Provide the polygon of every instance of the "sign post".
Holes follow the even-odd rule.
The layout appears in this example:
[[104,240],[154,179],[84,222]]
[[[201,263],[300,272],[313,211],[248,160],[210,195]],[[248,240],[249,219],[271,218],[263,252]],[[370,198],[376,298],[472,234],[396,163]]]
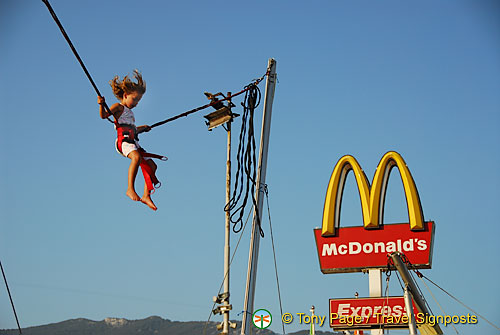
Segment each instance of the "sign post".
[[[368,270],[369,280],[369,293],[370,297],[382,297],[382,270],[380,269],[370,269]],[[383,333],[383,329],[373,329],[375,330],[371,330],[371,334],[374,335],[382,335]]]
[[[320,267],[323,274],[358,272],[368,272],[370,298],[358,299],[335,306],[336,300],[330,299],[330,313],[339,317],[338,323],[332,319],[331,326],[335,330],[371,329],[371,334],[382,335],[384,328],[398,327],[408,328],[410,315],[414,317],[412,304],[405,305],[404,297],[391,298],[382,297],[382,271],[389,270],[387,255],[404,253],[415,269],[431,269],[435,224],[431,221],[425,222],[419,196],[412,176],[404,160],[396,151],[386,152],[379,162],[371,184],[356,159],[349,155],[343,156],[336,164],[330,178],[324,204],[322,228],[314,229],[314,233]],[[409,222],[398,224],[383,224],[383,217],[385,198],[390,172],[394,167],[398,167],[406,198]],[[363,219],[363,226],[340,227],[340,213],[343,190],[349,171],[353,171],[360,196]],[[440,334],[440,327],[434,327],[428,334]],[[421,313],[419,297],[414,297],[417,308]],[[427,329],[426,325],[419,325],[419,330]],[[410,282],[410,293],[415,291]],[[373,320],[373,315],[378,315],[379,319]],[[394,264],[398,267],[397,261],[393,260]],[[344,316],[348,322],[342,322]]]
[[410,335],[417,335],[416,323],[414,314],[410,310],[410,306],[412,305],[411,298],[408,292],[408,285],[405,285],[404,294],[405,303],[407,314],[409,319],[408,326],[409,324]]

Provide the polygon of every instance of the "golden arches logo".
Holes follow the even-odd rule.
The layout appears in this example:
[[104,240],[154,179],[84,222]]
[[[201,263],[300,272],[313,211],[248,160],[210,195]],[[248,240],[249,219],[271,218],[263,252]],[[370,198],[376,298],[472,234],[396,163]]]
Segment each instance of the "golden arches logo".
[[322,236],[326,237],[335,235],[335,229],[340,226],[340,214],[342,195],[347,175],[352,170],[354,174],[358,188],[361,202],[364,226],[366,228],[378,228],[383,222],[383,214],[386,190],[390,173],[393,167],[398,167],[401,177],[404,189],[407,204],[410,228],[412,230],[420,230],[424,229],[423,214],[418,192],[416,188],[415,183],[405,162],[399,153],[392,151],[386,153],[380,161],[375,172],[371,186],[364,172],[359,164],[353,156],[347,155],[340,158],[333,171],[329,182],[324,205],[322,229]]

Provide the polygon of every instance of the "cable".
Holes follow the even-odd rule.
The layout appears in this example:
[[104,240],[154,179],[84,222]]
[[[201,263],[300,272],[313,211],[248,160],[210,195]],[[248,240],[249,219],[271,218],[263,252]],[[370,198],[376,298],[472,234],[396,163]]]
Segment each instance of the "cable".
[[412,277],[414,283],[417,288],[418,292],[414,293],[416,294],[420,294],[421,297],[425,304],[428,308],[430,312],[431,315],[434,315],[434,313],[432,310],[430,305],[427,301],[423,293],[414,277],[413,273],[410,272],[410,276]]
[[[60,21],[54,11],[48,0],[41,0],[47,7],[50,13],[61,32],[79,63],[98,96],[102,98],[102,96],[98,88],[86,67],[69,37],[66,32]],[[182,117],[187,116],[191,114],[212,106],[215,103],[211,103],[205,105],[180,114],[178,115],[156,123],[149,128],[153,128],[175,120]],[[223,99],[218,102],[227,100],[231,98],[239,95],[249,90],[251,85],[258,85],[269,73],[269,68],[266,73],[261,78],[255,79],[252,84],[247,86],[241,91]],[[107,112],[111,115],[113,115],[111,111],[105,102],[101,105],[103,105]],[[115,123],[107,117],[106,119],[112,123]]]
[[399,272],[398,271],[394,272],[396,273],[396,276],[400,285],[401,288],[404,292],[404,288],[405,289],[399,276]]
[[268,74],[268,72],[259,78],[254,80],[254,82],[248,85],[241,91],[223,98],[216,101],[212,101],[211,103],[195,108],[180,114],[159,122],[155,123],[149,127],[153,128],[170,122],[171,122],[180,118],[184,117],[212,106],[223,101],[229,100],[234,97],[246,92],[251,89],[253,85],[257,86]]
[[448,292],[435,283],[430,279],[424,275],[419,272],[419,278],[420,276],[426,279],[445,293],[453,299],[471,311],[484,320],[492,326],[498,330],[500,330],[500,327],[497,326],[481,315],[465,304]]
[[[423,279],[423,278],[417,275],[423,283],[429,292],[436,303],[440,309],[442,313],[442,315],[447,315],[443,308],[442,307],[439,303],[437,299],[432,292],[428,286]],[[459,334],[458,330],[456,328],[452,322],[451,324],[457,334]]]
[[[264,237],[264,233],[261,227],[259,209],[255,197],[256,175],[256,150],[254,126],[254,111],[259,104],[261,99],[261,91],[254,83],[247,86],[244,101],[242,105],[244,109],[242,117],[242,123],[239,138],[239,143],[237,153],[237,168],[234,188],[232,197],[223,209],[227,212],[233,211],[230,216],[230,220],[233,224],[233,231],[236,233],[241,232],[244,213],[248,200],[249,194],[250,193],[256,215],[257,222],[259,230],[261,236]],[[241,199],[241,205],[239,205]]]
[[[99,97],[103,97],[100,92],[82,60],[79,55],[77,51],[66,32],[60,21],[54,11],[48,0],[41,0],[47,7],[54,20],[58,26],[60,30],[78,61],[94,89]],[[103,105],[107,112],[111,115],[113,115],[106,103],[104,101]],[[106,119],[111,122],[115,123],[107,117]]]
[[6,277],[1,261],[0,262],[0,267],[4,280],[7,290],[11,304],[14,314],[18,328],[19,332],[19,334],[23,334],[22,333],[18,318],[13,301],[8,284]]
[[[425,297],[417,282],[414,277],[413,272],[409,271],[409,273],[418,291],[411,294],[420,294],[421,299],[425,302],[424,303],[428,308],[431,314],[434,314],[431,307],[425,298]],[[408,269],[409,270],[413,270],[417,275],[417,277],[419,272],[418,272],[413,264],[412,264],[404,253],[401,253],[401,258],[402,260],[406,265]]]
[[[272,229],[271,216],[270,211],[268,189],[268,185],[266,184],[262,187],[264,188],[264,192],[266,196],[267,209],[270,229],[270,234],[273,253],[274,262],[275,268],[275,273],[277,284],[278,296],[280,308],[280,315],[283,315],[283,311],[282,304],[280,289],[278,274],[277,264],[276,257],[274,241]],[[283,320],[281,320],[283,332],[283,334],[286,334]]]
[[[386,304],[389,305],[389,298],[388,294],[389,290],[389,283],[391,275],[390,270],[390,265],[388,262],[388,268],[386,274],[386,286],[384,294],[384,298],[386,298],[383,300],[382,313],[386,312],[385,311],[385,308]],[[379,329],[381,329],[383,328],[383,324],[382,323],[379,325]],[[390,260],[392,260],[393,259],[387,258]]]
[[[228,270],[225,274],[217,294],[218,295],[222,289],[224,284],[224,282],[229,273],[231,266],[232,263],[239,246],[241,240],[243,236],[243,232],[239,238],[229,264]],[[213,310],[216,304],[215,302],[214,302],[211,309],[210,314],[206,322],[203,330],[203,334],[206,334],[206,329],[213,313]],[[246,220],[244,225],[242,229],[244,233],[244,231],[248,222],[249,217],[251,212],[249,212]]]

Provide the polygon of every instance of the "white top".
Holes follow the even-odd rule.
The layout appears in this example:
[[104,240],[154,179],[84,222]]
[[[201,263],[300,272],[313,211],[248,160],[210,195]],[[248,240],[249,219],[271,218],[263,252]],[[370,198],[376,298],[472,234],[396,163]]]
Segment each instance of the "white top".
[[119,124],[126,124],[135,126],[135,118],[134,114],[131,109],[123,105],[122,105],[124,109],[123,108],[123,112],[119,118],[118,121]]

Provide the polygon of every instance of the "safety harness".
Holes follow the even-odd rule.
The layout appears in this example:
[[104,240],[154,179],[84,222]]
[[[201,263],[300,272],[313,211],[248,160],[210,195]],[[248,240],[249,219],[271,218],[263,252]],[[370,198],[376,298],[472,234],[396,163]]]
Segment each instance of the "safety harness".
[[[161,185],[154,172],[150,165],[147,163],[145,158],[152,158],[159,159],[165,161],[167,160],[167,157],[160,155],[150,153],[146,152],[143,148],[139,148],[138,152],[140,153],[141,159],[140,165],[145,181],[148,191],[154,192],[155,188],[159,188]],[[126,124],[120,124],[115,120],[115,125],[117,132],[117,150],[123,154],[122,150],[122,146],[123,142],[135,144],[135,141],[139,141],[137,129],[134,125]]]

